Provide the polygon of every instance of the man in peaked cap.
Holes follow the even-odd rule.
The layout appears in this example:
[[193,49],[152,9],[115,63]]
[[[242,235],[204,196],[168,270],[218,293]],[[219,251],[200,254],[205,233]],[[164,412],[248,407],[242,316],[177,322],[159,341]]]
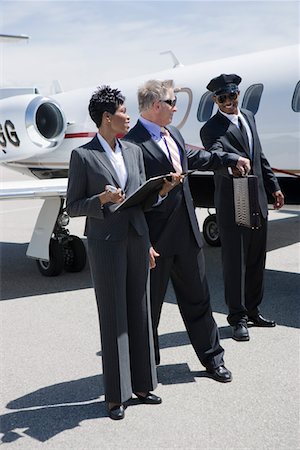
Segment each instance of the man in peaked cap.
[[[263,296],[263,283],[266,253],[267,222],[268,206],[266,190],[275,198],[274,209],[280,209],[284,203],[284,197],[281,191],[277,180],[262,150],[256,127],[253,112],[238,108],[240,76],[233,74],[222,74],[208,82],[207,89],[212,92],[214,101],[218,107],[217,113],[207,121],[200,131],[201,140],[206,150],[212,153],[219,151],[232,153],[249,158],[251,162],[252,174],[258,176],[258,198],[262,226],[258,229],[251,229],[235,224],[233,184],[232,176],[226,168],[215,171],[215,205],[217,213],[217,219],[222,248],[222,256],[225,298],[229,310],[227,319],[233,330],[233,339],[240,341],[249,341],[248,324],[263,327],[274,327],[276,322],[264,318],[261,314],[259,309]],[[238,176],[236,171],[232,170],[233,176]]]

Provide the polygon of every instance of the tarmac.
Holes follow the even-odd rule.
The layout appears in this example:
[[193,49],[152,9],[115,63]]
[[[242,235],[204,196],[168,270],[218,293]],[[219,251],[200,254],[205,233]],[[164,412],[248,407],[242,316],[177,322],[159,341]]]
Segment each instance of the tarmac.
[[[250,328],[250,342],[235,342],[231,337],[231,330],[227,323],[223,291],[220,248],[205,246],[206,267],[214,316],[219,327],[222,345],[225,349],[225,364],[233,372],[233,382],[224,384],[219,383],[208,377],[192,349],[181,318],[171,284],[166,295],[159,329],[161,352],[161,364],[158,368],[159,385],[155,392],[163,398],[162,405],[142,405],[133,399],[126,410],[124,421],[113,421],[108,417],[104,397],[101,360],[101,348],[95,299],[88,264],[82,273],[64,273],[58,277],[46,278],[39,273],[35,261],[26,257],[25,253],[42,200],[17,200],[0,202],[1,310],[1,397],[0,428],[3,448],[32,450],[45,448],[53,450],[139,449],[230,450],[299,449],[299,295],[300,289],[299,206],[287,206],[281,211],[270,211],[269,231],[265,283],[265,294],[261,309],[264,316],[276,320],[277,326],[271,329]],[[84,218],[71,219],[70,233],[83,236]],[[1,169],[0,175],[3,180],[21,179],[20,175]],[[206,210],[196,208],[200,226],[207,214]]]

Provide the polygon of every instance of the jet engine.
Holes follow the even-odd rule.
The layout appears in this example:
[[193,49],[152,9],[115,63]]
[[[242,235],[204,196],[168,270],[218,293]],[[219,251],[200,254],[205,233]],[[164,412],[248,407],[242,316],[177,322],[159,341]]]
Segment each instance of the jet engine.
[[0,128],[0,160],[5,162],[21,160],[37,155],[40,156],[46,153],[51,152],[61,144],[64,138],[67,124],[64,114],[59,104],[53,99],[39,95],[20,95],[18,96],[10,97],[0,100],[1,117]]

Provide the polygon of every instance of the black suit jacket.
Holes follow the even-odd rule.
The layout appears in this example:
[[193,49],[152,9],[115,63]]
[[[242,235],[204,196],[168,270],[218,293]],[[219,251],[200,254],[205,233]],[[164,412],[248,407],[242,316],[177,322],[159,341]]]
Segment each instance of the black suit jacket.
[[[163,255],[170,255],[183,245],[187,230],[191,228],[198,246],[202,248],[203,242],[200,233],[187,176],[182,183],[169,192],[168,196],[160,205],[153,208],[145,214],[149,227],[151,244]],[[131,129],[124,139],[138,144],[143,151],[146,179],[175,171],[170,161],[139,120],[136,125]],[[176,142],[180,152],[183,172],[189,169],[195,169],[204,171],[218,169],[222,167],[230,165],[235,166],[238,156],[234,154],[219,152],[213,154],[203,151],[186,150],[184,140],[177,128],[169,125],[168,129],[172,137]]]
[[[254,115],[251,111],[242,109],[241,112],[249,125],[253,139],[253,153],[251,158],[249,149],[245,144],[240,130],[226,117],[218,111],[202,128],[199,135],[206,150],[212,153],[222,151],[241,156],[251,159],[251,173],[258,177],[258,187],[259,203],[262,215],[266,218],[268,213],[268,207],[266,191],[272,193],[280,189],[278,182],[262,150],[256,127]],[[218,213],[218,220],[220,225],[228,225],[233,223],[234,208],[233,207],[233,193],[232,176],[230,176],[227,169],[223,169],[215,172],[215,203]]]

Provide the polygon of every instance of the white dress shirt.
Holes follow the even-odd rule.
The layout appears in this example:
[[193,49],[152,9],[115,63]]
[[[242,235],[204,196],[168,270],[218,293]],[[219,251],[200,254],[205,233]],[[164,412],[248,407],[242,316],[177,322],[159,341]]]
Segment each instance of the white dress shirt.
[[128,175],[126,167],[123,158],[121,146],[118,140],[116,140],[116,146],[114,152],[105,139],[98,133],[97,134],[98,140],[104,149],[117,174],[120,181],[120,186],[123,191],[127,181]]
[[225,113],[219,109],[219,112],[229,119],[233,124],[239,128],[238,118],[239,120],[239,117],[246,130],[248,138],[249,143],[250,155],[252,159],[253,149],[253,139],[251,131],[249,126],[246,120],[242,114],[241,113],[239,109],[238,110],[238,114],[229,114]]

